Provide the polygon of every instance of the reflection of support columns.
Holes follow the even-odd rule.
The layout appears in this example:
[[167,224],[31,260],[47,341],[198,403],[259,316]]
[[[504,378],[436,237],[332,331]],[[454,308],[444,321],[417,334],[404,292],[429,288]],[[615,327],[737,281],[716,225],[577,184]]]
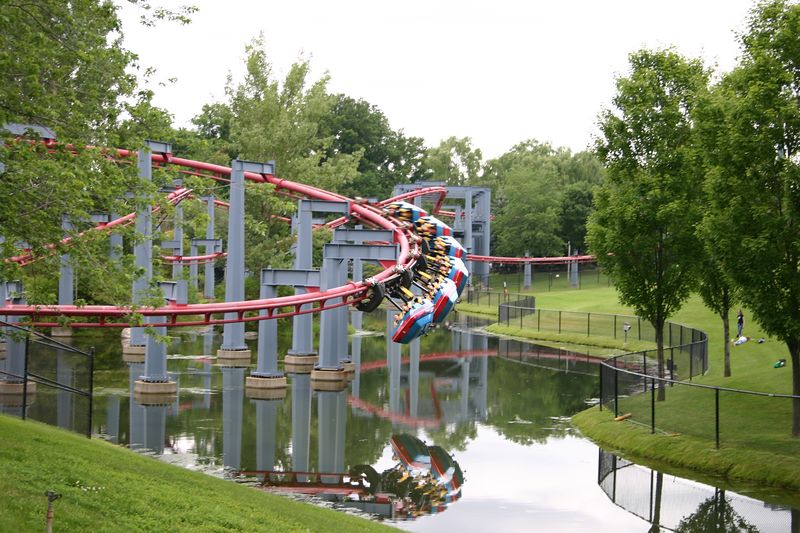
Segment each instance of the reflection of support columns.
[[[215,288],[214,261],[208,261],[204,267],[204,297],[210,299],[215,298]],[[200,198],[207,203],[207,212],[208,220],[206,228],[206,239],[209,241],[214,240],[215,228],[215,221],[214,196],[208,196]],[[205,253],[209,254],[213,253],[213,247],[208,244],[205,248]]]
[[277,411],[283,400],[252,400],[256,408],[256,470],[271,470],[275,467],[276,435]]
[[460,417],[461,421],[465,421],[469,420],[469,400],[470,378],[470,368],[471,358],[467,357],[461,361],[461,373],[460,396]]
[[400,413],[400,391],[401,357],[401,345],[391,341],[391,332],[394,327],[394,322],[396,314],[392,311],[387,311],[387,365],[389,372],[389,408],[392,413]]
[[[479,360],[480,369],[479,380],[479,391],[476,401],[478,405],[479,415],[480,420],[486,421],[488,417],[488,379],[489,357],[481,357]],[[488,350],[488,337],[482,336],[481,338],[481,348],[484,352]]]
[[244,368],[222,367],[221,370],[223,378],[223,465],[227,468],[238,470],[241,464],[241,452],[243,419],[244,381]]
[[410,348],[409,380],[410,398],[410,416],[415,417],[418,415],[419,378],[420,346],[420,339],[416,338],[409,344]]
[[354,397],[359,398],[360,394],[361,361],[361,349],[362,337],[356,335],[351,338],[351,350],[352,362],[354,366],[354,377],[351,383],[351,393]]
[[166,412],[167,406],[163,405],[143,405],[141,408],[143,411],[144,448],[151,451],[157,455],[162,455],[164,451],[165,432],[166,420]]
[[106,413],[106,433],[111,443],[119,444],[119,426],[120,404],[119,397],[116,395],[107,396]]
[[292,404],[292,470],[304,472],[309,471],[309,459],[311,412],[311,397],[310,374],[291,374],[292,382],[291,400]]
[[[525,289],[530,289],[532,284],[531,267],[531,263],[526,261],[523,268],[524,268],[523,287]],[[525,255],[526,258],[530,256],[529,252],[526,252]]]
[[[283,373],[278,370],[277,358],[278,328],[277,319],[259,320],[258,331],[258,343],[257,368],[246,379],[247,396],[253,398],[264,398],[264,391],[272,391],[267,394],[271,397],[276,397],[275,392],[279,392],[279,397],[284,396],[287,383],[286,378]],[[271,271],[265,269],[261,271],[260,299],[270,299],[276,297],[277,293],[275,285],[270,283],[271,279]],[[260,316],[267,316],[267,310],[260,310]]]
[[[228,234],[226,271],[225,276],[225,302],[244,301],[245,270],[244,259],[244,231],[245,171],[263,174],[272,174],[274,166],[268,164],[249,162],[236,159],[231,162],[230,200]],[[244,337],[245,326],[243,322],[225,323],[223,329],[223,342],[218,354],[219,361],[232,360],[240,361],[244,359],[250,359],[251,353],[245,344]],[[240,317],[237,312],[225,313],[225,320],[234,320]]]
[[[61,255],[60,260],[60,264],[58,290],[58,305],[74,305],[74,270],[70,260],[69,252]],[[58,337],[70,337],[72,334],[72,329],[68,327],[56,327],[51,329],[51,336]],[[74,228],[66,215],[62,215],[62,229],[67,236]]]
[[134,395],[135,382],[144,370],[144,363],[129,363],[129,389],[130,393],[129,404],[129,434],[128,445],[130,449],[135,450],[141,449],[144,445],[144,407],[137,402],[135,393]]
[[[59,389],[57,393],[57,424],[59,428],[71,430],[74,429],[73,418],[73,395],[70,391]],[[63,353],[57,354],[56,375],[56,379],[59,384],[74,388],[74,370],[71,365],[68,356]]]
[[[322,473],[343,473],[344,467],[344,450],[345,412],[344,405],[339,399],[345,399],[346,392],[318,391],[318,454],[319,460],[318,471]],[[338,477],[328,476],[321,476],[321,482],[326,483],[338,483]]]

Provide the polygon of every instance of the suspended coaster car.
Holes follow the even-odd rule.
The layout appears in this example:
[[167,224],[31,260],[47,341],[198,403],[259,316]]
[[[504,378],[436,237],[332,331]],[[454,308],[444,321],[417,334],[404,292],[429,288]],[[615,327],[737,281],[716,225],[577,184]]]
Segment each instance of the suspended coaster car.
[[433,323],[434,307],[432,301],[426,298],[419,297],[407,304],[405,310],[401,310],[402,314],[396,323],[391,337],[394,342],[406,344],[426,333],[431,327]]
[[427,216],[427,212],[415,205],[404,201],[395,201],[385,206],[384,209],[386,213],[401,220],[409,222],[416,222],[419,218]]
[[431,252],[440,253],[450,257],[463,258],[466,254],[466,250],[454,237],[445,235],[432,239],[427,243]]
[[426,259],[429,265],[428,269],[441,274],[450,279],[456,284],[459,297],[469,281],[469,272],[461,259],[452,257],[442,256],[436,257],[427,255]]
[[442,236],[452,236],[452,229],[446,224],[437,219],[436,217],[430,215],[422,217],[415,221],[415,228],[417,233],[424,238],[431,239]]
[[432,299],[434,308],[433,321],[436,325],[444,322],[445,317],[452,311],[457,301],[459,296],[456,284],[448,278],[443,278],[440,284],[434,293]]

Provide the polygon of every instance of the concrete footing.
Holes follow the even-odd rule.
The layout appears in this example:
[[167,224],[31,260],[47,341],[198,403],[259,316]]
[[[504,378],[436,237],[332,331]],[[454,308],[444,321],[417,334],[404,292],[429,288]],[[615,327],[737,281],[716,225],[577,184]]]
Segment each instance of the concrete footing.
[[250,399],[265,400],[277,400],[285,398],[287,390],[284,386],[284,388],[261,389],[255,388],[245,388],[245,396]]
[[304,354],[288,353],[284,359],[284,369],[286,372],[300,374],[310,374],[318,362],[318,355],[315,353]]
[[159,382],[152,382],[140,380],[136,380],[134,386],[134,394],[149,395],[173,395],[177,393],[177,384],[175,381]]
[[73,336],[73,329],[69,327],[53,327],[50,332],[51,337],[69,337]]
[[313,390],[332,391],[337,391],[344,390],[347,386],[347,374],[345,370],[341,369],[314,369],[311,373],[311,386]]
[[346,373],[349,374],[355,373],[355,363],[351,362],[352,361],[348,361],[346,362],[342,362],[340,363]]
[[122,349],[123,355],[138,355],[145,356],[146,346],[144,345],[139,346],[135,345],[134,346],[130,345],[130,338],[122,338]]
[[251,389],[285,389],[287,386],[287,380],[285,376],[265,377],[247,376],[245,382],[245,386],[248,390]]
[[176,393],[167,394],[149,393],[140,393],[134,392],[134,399],[140,406],[168,406],[173,404],[177,398]]
[[[217,354],[217,363],[229,366],[247,366],[249,365],[252,353],[250,349],[236,350],[218,349]],[[241,365],[242,360],[247,360],[247,364]],[[231,362],[235,362],[237,364],[232,364]]]

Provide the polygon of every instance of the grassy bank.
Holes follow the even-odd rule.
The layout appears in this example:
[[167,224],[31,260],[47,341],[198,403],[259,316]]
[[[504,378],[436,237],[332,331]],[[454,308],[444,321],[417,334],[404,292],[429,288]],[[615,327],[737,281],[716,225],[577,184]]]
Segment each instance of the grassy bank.
[[[790,401],[773,398],[760,398],[731,393],[720,395],[720,450],[715,449],[713,393],[695,388],[675,387],[668,390],[668,401],[657,404],[657,427],[678,428],[680,430],[651,433],[645,419],[649,412],[649,394],[630,397],[621,412],[634,411],[634,420],[614,423],[612,412],[594,407],[575,416],[573,422],[585,435],[606,447],[631,456],[729,478],[800,490],[800,439],[791,438]],[[791,391],[790,367],[775,369],[772,364],[778,359],[789,356],[786,347],[778,341],[768,338],[749,320],[744,333],[756,339],[764,337],[766,341],[759,344],[754,340],[743,345],[731,347],[733,376],[722,377],[724,349],[721,321],[703,305],[699,297],[694,297],[670,320],[704,330],[709,336],[709,372],[693,381],[702,384],[788,395]],[[631,314],[631,310],[619,304],[614,289],[600,288],[537,294],[537,306],[541,308]],[[735,311],[730,318],[735,332]]]
[[3,466],[3,474],[0,478],[2,505],[0,513],[0,531],[35,531],[44,529],[46,505],[45,491],[53,490],[63,495],[55,504],[55,531],[368,531],[391,530],[378,523],[262,492],[256,489],[163,463],[103,441],[92,440],[45,425],[0,415],[0,462]]

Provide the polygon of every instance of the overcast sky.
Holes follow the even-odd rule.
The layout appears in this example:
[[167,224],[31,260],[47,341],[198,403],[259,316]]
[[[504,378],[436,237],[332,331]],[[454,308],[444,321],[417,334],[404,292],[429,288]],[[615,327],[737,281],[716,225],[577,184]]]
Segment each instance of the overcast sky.
[[597,112],[610,105],[615,77],[627,71],[627,54],[643,47],[654,48],[673,46],[682,54],[700,58],[723,71],[731,69],[739,53],[736,31],[742,31],[752,0],[560,0],[538,1],[484,0],[406,0],[402,2],[371,0],[306,0],[260,1],[229,0],[159,1],[153,3],[169,6],[190,3],[200,7],[189,26],[161,22],[155,29],[137,25],[138,11],[126,4],[121,13],[127,48],[139,54],[142,65],[156,67],[158,80],[177,79],[174,85],[155,87],[155,103],[171,112],[177,125],[186,126],[206,102],[224,101],[224,86],[229,72],[236,81],[242,79],[245,44],[263,31],[269,58],[280,78],[300,56],[310,58],[315,79],[327,71],[330,76],[329,90],[364,99],[381,109],[395,129],[423,138],[430,147],[449,136],[470,137],[486,158],[499,156],[520,141],[532,138],[577,151],[587,148],[596,132]]

